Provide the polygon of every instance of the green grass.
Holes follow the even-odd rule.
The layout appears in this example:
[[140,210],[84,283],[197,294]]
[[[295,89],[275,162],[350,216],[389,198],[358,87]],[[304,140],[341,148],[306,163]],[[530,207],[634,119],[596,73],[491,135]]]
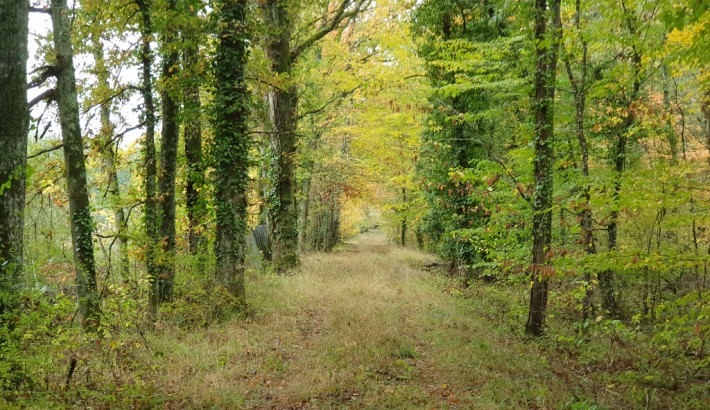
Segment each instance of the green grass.
[[[641,360],[622,359],[635,351],[618,347],[601,338],[579,345],[574,339],[551,335],[536,341],[521,334],[525,310],[524,289],[478,284],[464,290],[441,274],[417,268],[433,261],[431,255],[391,246],[378,232],[365,233],[335,254],[309,254],[298,273],[284,277],[252,272],[248,276],[249,313],[206,327],[189,328],[168,320],[146,336],[147,350],[138,336],[129,336],[121,349],[85,348],[86,361],[77,370],[90,369],[94,377],[89,381],[83,373],[63,392],[64,367],[51,372],[46,389],[39,387],[23,403],[39,408],[89,406],[96,408],[181,408],[370,409],[398,408],[525,409],[702,408],[708,404],[706,385],[691,383],[671,391],[667,385],[646,378],[654,370],[663,379],[662,369],[640,370]],[[551,326],[569,326],[552,319]]]

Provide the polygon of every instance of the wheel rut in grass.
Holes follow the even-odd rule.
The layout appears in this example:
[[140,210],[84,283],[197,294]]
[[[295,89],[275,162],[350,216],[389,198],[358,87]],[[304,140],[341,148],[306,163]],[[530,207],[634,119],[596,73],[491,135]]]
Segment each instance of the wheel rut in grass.
[[422,269],[435,263],[437,258],[421,252],[392,245],[380,231],[364,233],[330,254],[316,253],[306,255],[298,272],[285,277],[251,273],[249,295],[255,314],[248,320],[236,320],[183,338],[178,353],[166,356],[164,374],[183,375],[174,385],[182,388],[166,392],[169,402],[176,408],[205,406],[276,409],[371,408],[528,408],[531,385],[548,395],[559,395],[563,388],[551,380],[545,366],[534,360],[534,350],[492,330],[495,324],[485,321],[471,302],[448,292],[441,273]]

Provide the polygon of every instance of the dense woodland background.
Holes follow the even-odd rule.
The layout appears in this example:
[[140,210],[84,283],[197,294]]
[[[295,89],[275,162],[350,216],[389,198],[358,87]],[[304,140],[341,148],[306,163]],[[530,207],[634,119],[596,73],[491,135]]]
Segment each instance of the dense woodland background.
[[710,230],[710,4],[703,0],[538,0],[527,2],[500,0],[111,0],[1,0],[0,5],[0,353],[0,397],[6,406],[160,406],[145,399],[141,387],[102,394],[122,386],[116,374],[150,373],[144,358],[169,354],[149,347],[170,332],[200,332],[261,314],[263,288],[293,285],[315,265],[300,260],[343,248],[341,243],[369,231],[384,231],[392,244],[435,254],[439,260],[422,265],[448,296],[481,307],[471,320],[493,320],[496,329],[521,343],[536,343],[535,354],[558,378],[579,386],[572,397],[515,402],[522,408],[707,408],[710,404],[710,359],[708,355]]

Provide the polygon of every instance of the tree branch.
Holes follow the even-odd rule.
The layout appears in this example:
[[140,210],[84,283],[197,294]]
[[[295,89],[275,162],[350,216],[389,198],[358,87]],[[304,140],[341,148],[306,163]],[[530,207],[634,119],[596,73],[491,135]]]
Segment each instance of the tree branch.
[[[135,130],[144,126],[144,123],[141,123],[135,126],[130,127],[119,133],[113,136],[104,144],[102,148],[105,148],[114,142],[122,137],[129,132]],[[27,158],[31,159],[50,152],[61,149],[62,149],[65,144],[61,143],[52,147],[41,150],[28,156]]]
[[31,159],[47,153],[55,151],[63,148],[64,144],[60,143],[50,148],[43,149],[39,151],[28,156],[27,159]]
[[38,13],[51,14],[51,10],[49,8],[45,8],[35,7],[30,6],[29,8],[29,12],[36,13]]
[[359,84],[351,90],[342,92],[337,95],[320,107],[316,109],[308,111],[298,116],[297,119],[299,120],[309,115],[317,114],[327,108],[331,104],[353,93],[363,85]]
[[58,74],[59,68],[53,65],[45,65],[34,70],[29,74],[40,73],[37,77],[33,78],[27,85],[28,88],[35,88],[45,83],[50,77],[54,77]]
[[318,30],[291,51],[291,62],[295,61],[300,55],[305,50],[334,30],[346,19],[355,17],[358,14],[366,9],[370,4],[372,0],[355,0],[355,6],[352,10],[347,11],[348,6],[351,5],[351,0],[341,0],[341,2],[334,11],[334,16],[325,22]]
[[249,80],[258,82],[283,92],[287,92],[284,89],[276,85],[265,80],[261,79],[257,77],[245,76],[245,80]]
[[95,103],[86,109],[84,110],[82,114],[85,114],[92,109],[98,106],[102,106],[108,103],[114,99],[119,97],[128,91],[137,91],[142,92],[142,87],[137,86],[133,85],[126,85],[126,86],[119,88],[116,92],[102,100]]
[[414,78],[422,77],[426,77],[428,75],[424,74],[414,74],[407,76],[403,78],[402,77],[402,82],[403,81]]
[[45,91],[40,94],[33,99],[29,102],[29,108],[30,110],[36,105],[43,101],[52,101],[55,99],[56,95],[56,90],[53,88]]
[[113,136],[103,145],[102,149],[104,149],[119,139],[123,137],[128,133],[137,129],[141,128],[145,126],[145,122],[142,122],[134,126],[128,128],[117,134]]

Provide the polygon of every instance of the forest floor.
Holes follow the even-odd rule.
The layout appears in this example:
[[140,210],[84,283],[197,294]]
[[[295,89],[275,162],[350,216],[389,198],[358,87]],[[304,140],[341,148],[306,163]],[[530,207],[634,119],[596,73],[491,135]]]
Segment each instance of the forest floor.
[[[63,365],[50,370],[46,388],[23,396],[29,401],[18,408],[305,409],[555,409],[585,410],[622,408],[661,409],[710,409],[710,383],[676,358],[665,358],[637,342],[622,341],[616,332],[606,338],[577,339],[574,333],[575,308],[565,320],[561,305],[550,306],[550,335],[540,339],[529,338],[521,331],[526,311],[526,286],[476,283],[467,289],[441,269],[441,262],[431,255],[389,243],[382,231],[363,233],[330,254],[314,253],[303,256],[302,266],[291,275],[278,276],[250,269],[247,277],[249,313],[201,325],[180,325],[167,319],[141,337],[130,336],[117,347],[108,342],[89,344],[80,362],[70,385]],[[199,316],[197,305],[170,312],[171,318]],[[559,329],[568,329],[567,336],[561,337]]]
[[503,331],[472,304],[447,290],[447,280],[439,273],[426,270],[437,263],[430,255],[390,244],[380,231],[361,235],[331,254],[311,254],[306,256],[298,273],[291,276],[252,279],[249,297],[253,313],[248,319],[240,319],[198,332],[188,331],[153,341],[155,350],[164,352],[153,365],[162,370],[151,377],[150,388],[164,400],[164,408],[263,408],[267,409],[336,408],[441,408],[494,409],[559,407],[573,398],[569,388],[553,374],[535,346]]

